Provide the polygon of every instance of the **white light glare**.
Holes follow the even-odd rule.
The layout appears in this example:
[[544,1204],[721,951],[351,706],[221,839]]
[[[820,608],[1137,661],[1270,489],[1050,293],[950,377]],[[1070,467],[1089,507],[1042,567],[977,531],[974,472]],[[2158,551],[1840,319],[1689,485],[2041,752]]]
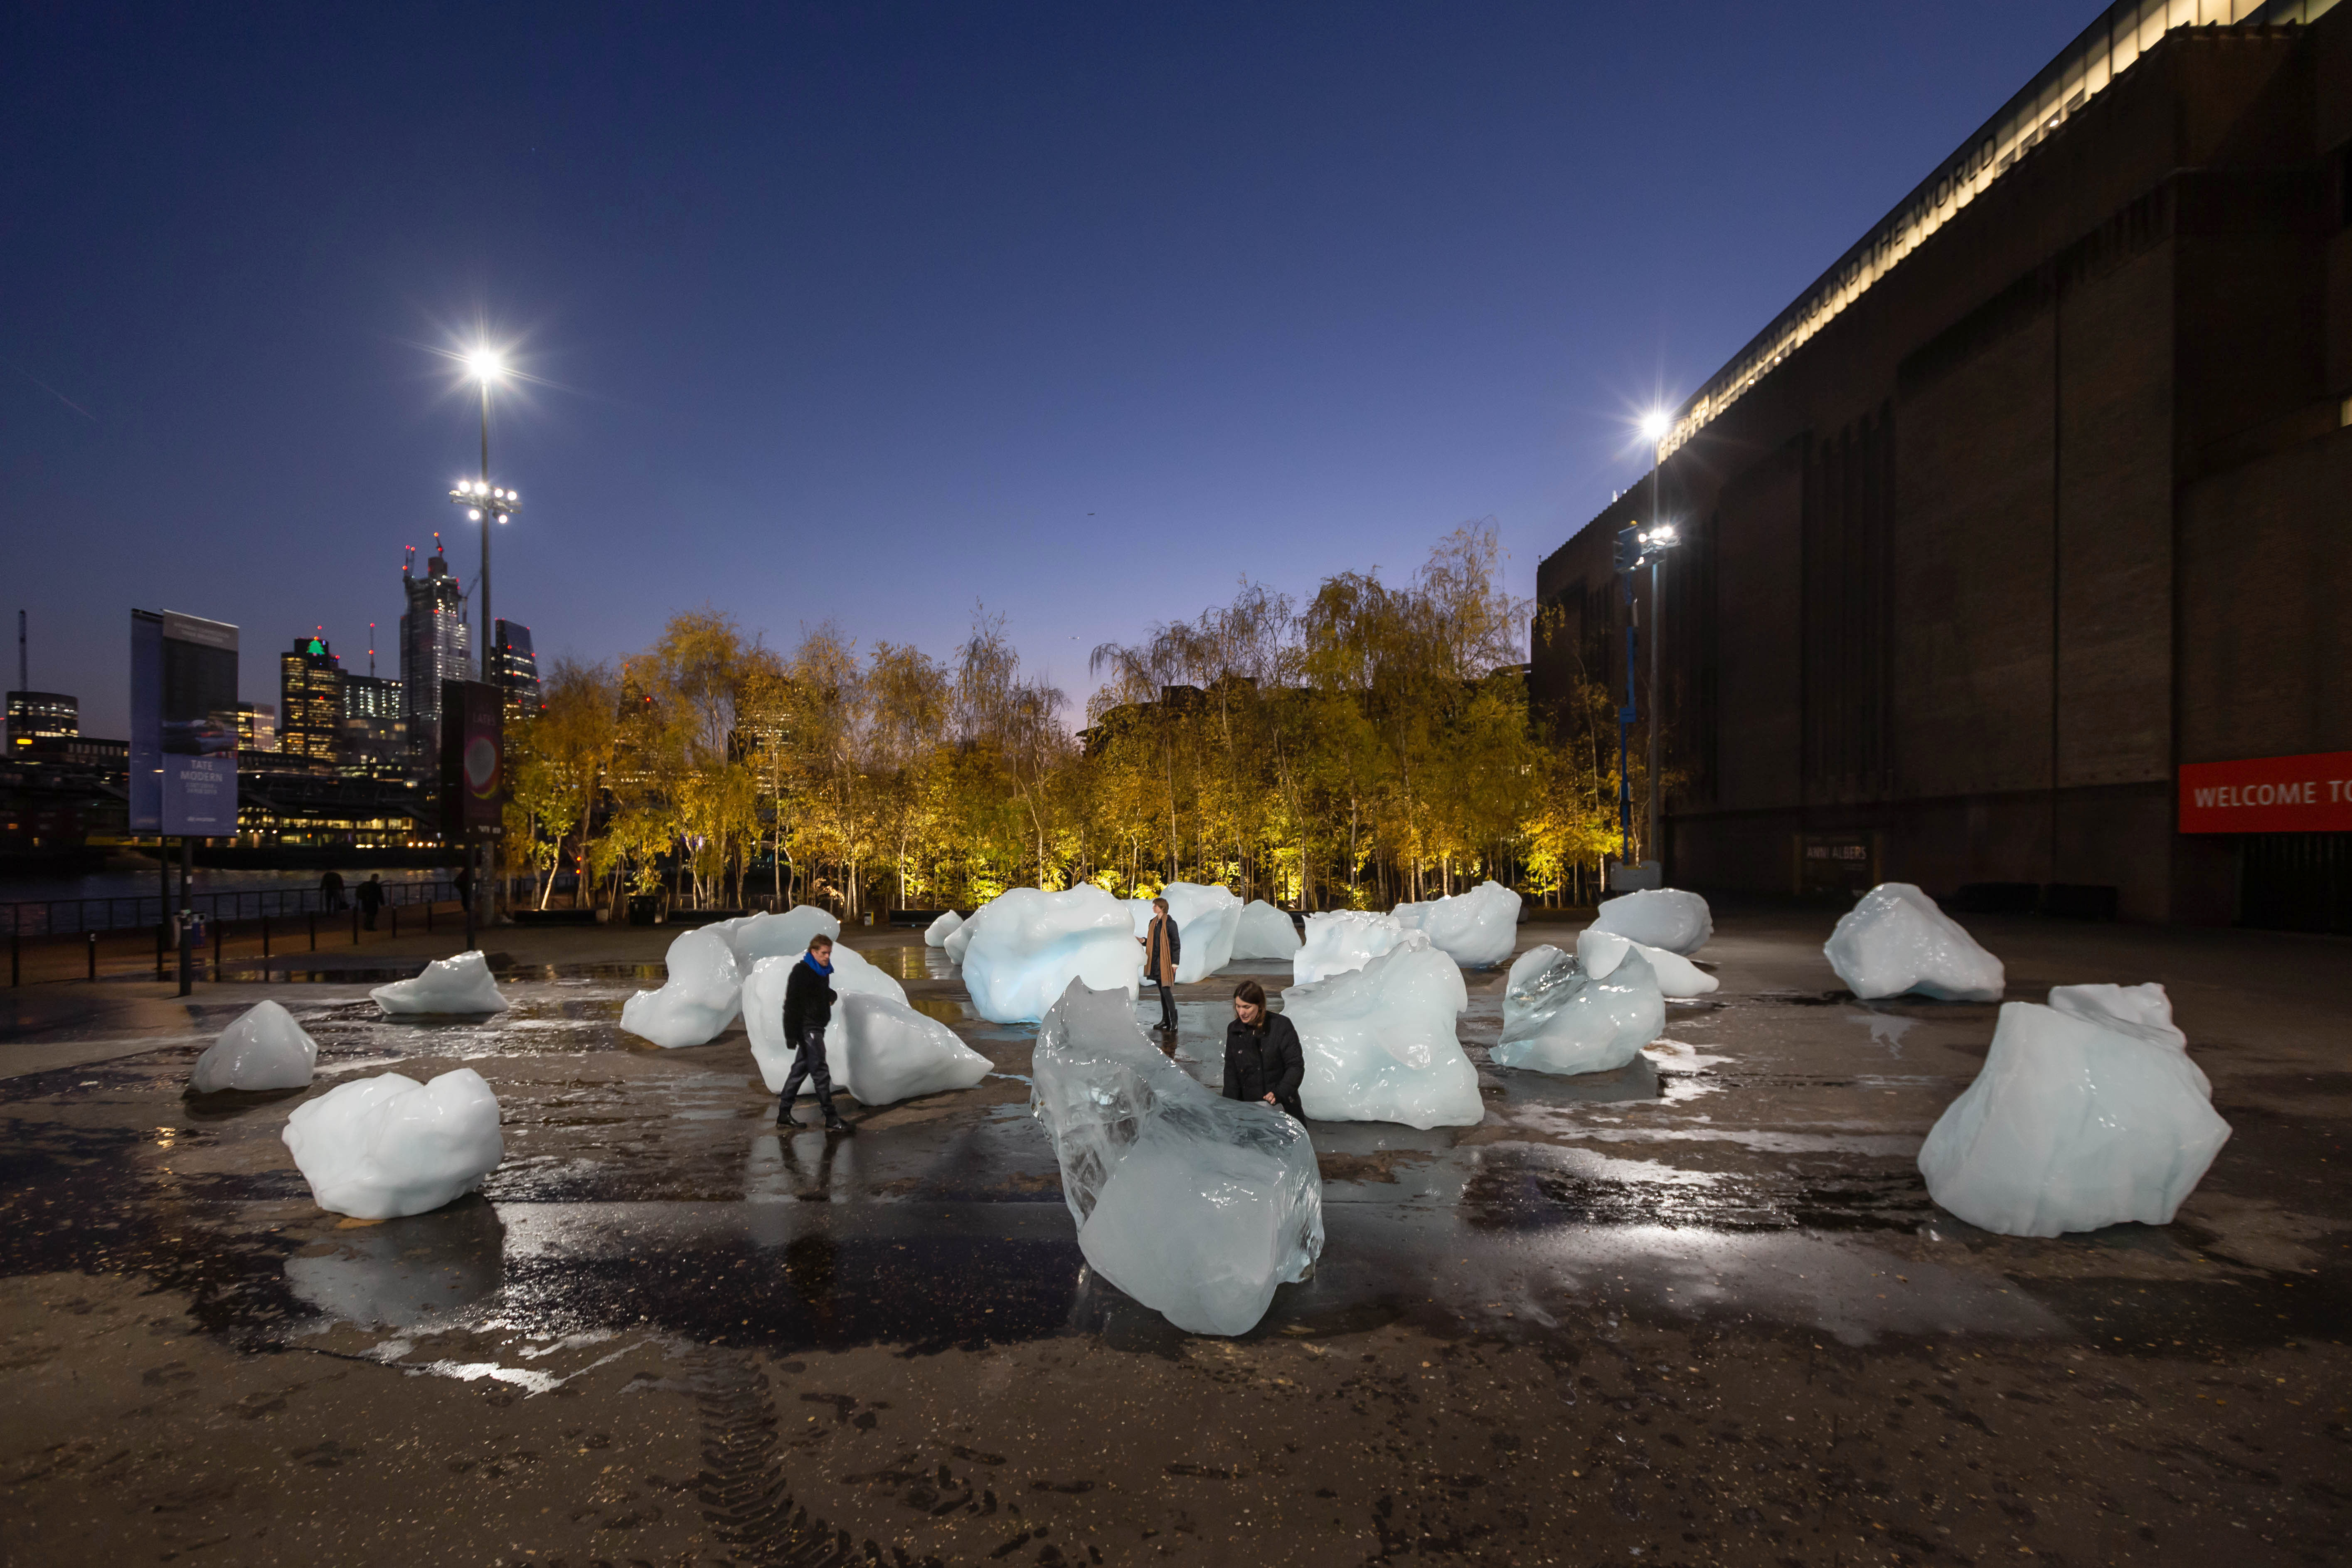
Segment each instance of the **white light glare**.
[[1672,422],[1670,411],[1658,407],[1642,416],[1640,428],[1643,435],[1653,442],[1662,439],[1670,430]]
[[486,347],[477,347],[465,357],[469,374],[477,380],[488,382],[498,380],[504,372],[503,357],[499,352]]
[[469,521],[481,521],[482,513],[478,509],[469,509],[468,515]]

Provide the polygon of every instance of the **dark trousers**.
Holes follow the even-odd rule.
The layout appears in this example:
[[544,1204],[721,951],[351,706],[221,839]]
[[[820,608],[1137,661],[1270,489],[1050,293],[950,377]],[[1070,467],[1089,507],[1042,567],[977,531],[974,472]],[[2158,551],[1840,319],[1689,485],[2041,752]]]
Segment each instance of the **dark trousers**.
[[812,1079],[819,1109],[829,1121],[835,1114],[832,1103],[833,1089],[825,1051],[824,1025],[804,1027],[798,1044],[798,1051],[781,1094],[779,1115],[788,1117],[804,1078]]
[[1160,1027],[1173,1032],[1178,1026],[1178,1018],[1170,984],[1163,981],[1155,981],[1160,1003],[1162,1015]]

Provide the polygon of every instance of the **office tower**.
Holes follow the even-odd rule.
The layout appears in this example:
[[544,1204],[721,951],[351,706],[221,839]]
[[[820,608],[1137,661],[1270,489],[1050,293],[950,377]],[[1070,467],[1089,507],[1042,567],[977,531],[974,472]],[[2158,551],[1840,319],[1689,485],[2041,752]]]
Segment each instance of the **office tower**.
[[295,638],[290,651],[281,656],[281,752],[327,763],[339,760],[343,747],[344,678],[339,660],[322,638],[305,637]]
[[396,679],[347,674],[343,679],[343,749],[340,760],[346,768],[372,773],[406,772],[409,767],[404,684]]
[[272,751],[277,749],[277,709],[275,704],[240,702],[237,707],[238,748],[244,751]]
[[506,720],[510,723],[539,710],[541,688],[530,627],[500,618],[495,621],[496,645],[491,679],[503,693]]
[[31,746],[36,741],[74,738],[79,735],[78,698],[68,694],[18,689],[5,693],[7,746],[12,751]]
[[437,777],[442,681],[470,679],[469,645],[461,586],[450,571],[436,537],[436,548],[421,576],[415,572],[415,550],[411,550],[403,573],[406,608],[400,621],[400,679],[404,689],[403,710],[411,758],[418,773],[429,779]]

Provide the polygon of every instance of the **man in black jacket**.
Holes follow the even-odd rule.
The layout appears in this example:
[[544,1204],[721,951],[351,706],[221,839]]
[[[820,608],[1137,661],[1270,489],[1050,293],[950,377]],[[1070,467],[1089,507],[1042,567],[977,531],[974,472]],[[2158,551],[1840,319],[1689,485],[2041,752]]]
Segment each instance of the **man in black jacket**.
[[812,1078],[824,1128],[830,1131],[848,1131],[849,1128],[834,1108],[832,1084],[825,1052],[824,1036],[837,995],[830,986],[832,939],[821,933],[812,939],[807,952],[794,965],[787,984],[782,1016],[786,1037],[798,1050],[782,1092],[776,1119],[779,1125],[801,1125],[791,1110],[804,1078]]
[[1264,989],[1255,980],[1244,980],[1237,986],[1234,1003],[1235,1019],[1228,1026],[1223,1067],[1223,1096],[1229,1099],[1276,1104],[1295,1119],[1304,1121],[1298,1092],[1304,1078],[1303,1050],[1294,1025],[1284,1016],[1267,1010]]
[[1171,988],[1175,980],[1181,958],[1181,940],[1178,925],[1171,914],[1165,897],[1153,900],[1154,913],[1143,937],[1138,939],[1146,950],[1144,977],[1157,985],[1162,1016],[1160,1030],[1171,1035],[1177,1030],[1178,1021]]

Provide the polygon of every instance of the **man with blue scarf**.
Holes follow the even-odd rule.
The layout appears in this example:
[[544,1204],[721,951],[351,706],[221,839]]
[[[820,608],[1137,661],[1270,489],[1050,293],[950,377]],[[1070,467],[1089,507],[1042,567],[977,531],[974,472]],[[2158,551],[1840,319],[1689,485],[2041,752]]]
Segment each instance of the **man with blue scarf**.
[[794,966],[787,983],[782,1014],[786,1038],[795,1045],[797,1052],[781,1096],[776,1122],[781,1125],[802,1125],[791,1111],[804,1078],[811,1078],[827,1131],[848,1131],[849,1128],[834,1108],[832,1084],[825,1052],[824,1037],[836,994],[830,986],[832,939],[821,933],[812,939],[807,952]]

